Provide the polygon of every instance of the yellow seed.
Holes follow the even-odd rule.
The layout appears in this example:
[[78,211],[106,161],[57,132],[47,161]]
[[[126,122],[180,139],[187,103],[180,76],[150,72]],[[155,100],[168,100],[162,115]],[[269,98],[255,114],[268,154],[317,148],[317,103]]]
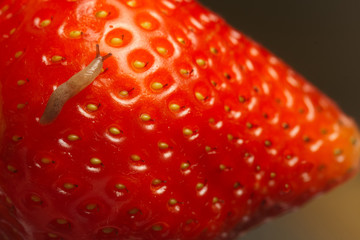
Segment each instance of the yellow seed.
[[200,101],[202,101],[206,98],[199,92],[195,92],[195,94],[196,98]]
[[63,187],[66,189],[71,190],[69,189],[73,189],[77,186],[71,183],[64,183]]
[[18,80],[17,83],[18,86],[21,86],[25,84],[27,82],[24,80]]
[[126,4],[131,7],[135,7],[136,5],[136,1],[134,0],[129,0],[131,1],[127,1]]
[[264,143],[266,147],[267,146],[268,147],[272,145],[272,142],[270,140],[266,140]]
[[218,197],[214,197],[212,201],[213,203],[217,203],[219,201]]
[[98,18],[106,18],[108,16],[108,12],[107,12],[103,10],[99,11],[94,15]]
[[180,73],[183,75],[188,75],[190,72],[188,70],[184,69],[180,69]]
[[64,219],[58,219],[55,221],[59,224],[63,225],[68,223],[68,221]]
[[71,31],[69,35],[71,38],[79,38],[82,34],[82,32],[78,30],[73,30],[75,31]]
[[26,105],[27,104],[19,103],[21,104],[17,104],[17,109],[23,109]]
[[40,197],[33,195],[31,196],[31,200],[38,203],[42,201],[41,200]]
[[225,104],[224,109],[226,112],[230,112],[230,107],[226,105]]
[[123,39],[115,37],[111,39],[110,42],[112,46],[121,46],[123,43]]
[[7,198],[5,199],[8,204],[13,204],[13,203],[9,197],[5,197]]
[[112,233],[114,230],[114,228],[110,227],[105,227],[107,228],[103,228],[102,231],[103,233],[108,234]]
[[146,63],[145,62],[141,62],[141,61],[136,60],[133,62],[133,66],[138,69],[141,69],[145,67],[146,65]]
[[127,189],[125,188],[127,187],[123,184],[117,183],[116,185],[115,183],[115,188],[121,190]]
[[95,204],[87,204],[86,207],[87,210],[93,210],[98,206]]
[[153,231],[160,231],[164,228],[160,225],[153,225],[152,228]]
[[58,238],[58,235],[57,235],[53,233],[48,233],[48,237],[53,238]]
[[190,166],[190,164],[188,163],[182,163],[180,166],[181,169],[184,170],[188,169]]
[[158,52],[159,53],[163,55],[167,54],[168,52],[168,50],[166,48],[162,47],[158,47],[156,48]]
[[140,211],[139,209],[135,208],[134,208],[130,210],[129,209],[128,214],[133,215],[134,215]]
[[218,54],[218,50],[216,48],[212,47],[210,48],[210,52],[214,54]]
[[140,161],[141,159],[139,155],[133,154],[132,156],[131,154],[131,159],[134,161]]
[[98,106],[94,104],[89,104],[86,106],[87,110],[92,111],[97,111],[98,110]]
[[339,148],[334,149],[334,152],[333,152],[335,156],[338,156],[342,154],[343,152],[343,150]]
[[74,134],[69,134],[71,135],[68,135],[67,139],[70,141],[76,141],[80,139],[79,136],[78,136]]
[[185,40],[183,38],[179,37],[178,36],[177,40],[179,43],[184,44],[185,44]]
[[271,178],[275,178],[276,177],[276,173],[272,172],[271,171],[270,176]]
[[232,141],[234,137],[232,136],[234,135],[228,134],[227,137],[229,141]]
[[2,13],[8,10],[9,9],[9,5],[4,5],[1,9],[1,13]]
[[63,60],[63,57],[58,55],[54,55],[56,56],[52,56],[51,61],[54,62],[58,62]]
[[102,161],[98,158],[91,158],[90,160],[91,164],[96,165],[98,165],[102,163]]
[[240,188],[241,186],[242,185],[238,182],[235,182],[233,186],[234,189]]
[[11,35],[15,33],[16,29],[17,28],[12,28],[9,33]]
[[41,158],[41,162],[45,164],[47,164],[51,163],[51,159],[47,158]]
[[158,145],[159,149],[163,150],[169,148],[169,145],[167,143],[163,142],[159,142]]
[[170,199],[168,203],[170,204],[168,205],[174,205],[178,203],[176,199]]
[[16,142],[20,141],[20,140],[23,138],[17,135],[14,135],[12,138],[13,141]]
[[22,56],[23,55],[23,51],[19,51],[15,53],[15,57],[16,59]]
[[162,84],[159,82],[154,82],[153,84],[152,82],[151,88],[154,90],[159,90],[163,88],[163,84]]
[[109,132],[113,135],[118,135],[122,132],[117,128],[115,127],[111,127],[109,130]]
[[174,111],[178,111],[180,109],[180,105],[176,104],[170,104],[169,109],[170,107],[170,110]]
[[206,152],[210,152],[212,150],[210,146],[205,146],[205,150]]
[[146,22],[141,22],[140,24],[142,28],[149,30],[152,28],[152,23],[148,21],[144,21]]
[[16,173],[17,171],[17,169],[13,166],[11,165],[7,165],[8,172],[9,171],[13,173]]
[[224,164],[220,164],[219,167],[220,171],[221,169],[222,171],[226,169],[226,166]]
[[126,97],[129,96],[129,92],[125,90],[123,90],[118,94],[122,97]]
[[50,25],[51,21],[50,19],[46,19],[40,22],[40,27],[48,27],[46,26]]
[[161,184],[163,182],[159,179],[155,179],[152,181],[152,185],[156,186],[157,185]]
[[197,59],[196,62],[198,65],[202,67],[206,65],[206,61],[203,59]]
[[150,120],[151,120],[151,116],[149,114],[143,113],[143,115],[142,113],[140,117],[141,119],[141,120],[146,122]]
[[188,128],[184,128],[183,130],[183,134],[186,136],[189,136],[193,134],[193,131],[192,130]]
[[202,183],[197,183],[196,188],[197,190],[201,190],[204,186],[204,184]]

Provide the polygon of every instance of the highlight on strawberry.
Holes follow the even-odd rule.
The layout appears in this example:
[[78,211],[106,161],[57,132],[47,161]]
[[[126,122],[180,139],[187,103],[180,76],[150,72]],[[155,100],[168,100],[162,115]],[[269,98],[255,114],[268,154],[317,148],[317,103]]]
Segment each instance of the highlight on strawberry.
[[193,0],[65,0],[61,1],[19,0],[2,0],[0,4],[0,141],[0,238],[15,240],[41,240],[45,239],[82,240],[97,239],[130,240],[204,240],[233,239],[268,219],[296,208],[354,176],[359,169],[360,137],[356,123],[339,109],[337,105],[280,59],[250,38],[228,25],[223,19]]

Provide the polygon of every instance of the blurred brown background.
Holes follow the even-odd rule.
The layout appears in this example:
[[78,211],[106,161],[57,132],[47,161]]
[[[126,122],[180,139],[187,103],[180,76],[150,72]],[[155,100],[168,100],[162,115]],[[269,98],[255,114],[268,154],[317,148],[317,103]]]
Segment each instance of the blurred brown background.
[[[235,27],[262,44],[301,73],[315,85],[332,98],[342,107],[345,112],[352,116],[360,123],[360,1],[356,0],[256,0],[201,0],[201,2],[221,15]],[[357,178],[327,194],[316,199],[301,209],[255,229],[240,240],[360,240],[360,175]]]

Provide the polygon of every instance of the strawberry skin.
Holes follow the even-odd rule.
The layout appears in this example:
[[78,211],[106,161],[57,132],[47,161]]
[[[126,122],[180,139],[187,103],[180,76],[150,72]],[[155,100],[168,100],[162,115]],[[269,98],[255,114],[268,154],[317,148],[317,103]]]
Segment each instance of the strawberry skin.
[[[1,79],[0,158],[0,239],[132,239],[171,239],[184,240],[231,239],[269,218],[282,214],[343,182],[356,174],[359,164],[360,147],[358,130],[355,124],[329,99],[288,66],[257,43],[227,25],[221,18],[191,0],[115,0],[59,1],[5,0],[0,3],[0,75]],[[40,124],[39,120],[54,89],[90,63],[95,58],[95,46],[98,42],[102,54],[113,53],[104,63],[104,70],[91,85],[67,102],[55,121],[47,125]]]

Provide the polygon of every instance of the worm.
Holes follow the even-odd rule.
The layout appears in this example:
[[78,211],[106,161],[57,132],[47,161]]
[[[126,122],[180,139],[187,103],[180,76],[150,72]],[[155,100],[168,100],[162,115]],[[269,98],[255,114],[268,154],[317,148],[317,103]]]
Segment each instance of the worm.
[[96,48],[96,56],[94,60],[88,65],[83,69],[74,75],[64,83],[57,87],[50,97],[48,101],[43,114],[40,119],[39,124],[44,125],[49,124],[55,120],[60,113],[65,103],[71,98],[76,95],[85,88],[93,82],[96,77],[100,74],[103,66],[103,61],[110,57],[112,54],[110,53],[104,56],[100,55],[99,45],[97,43]]

